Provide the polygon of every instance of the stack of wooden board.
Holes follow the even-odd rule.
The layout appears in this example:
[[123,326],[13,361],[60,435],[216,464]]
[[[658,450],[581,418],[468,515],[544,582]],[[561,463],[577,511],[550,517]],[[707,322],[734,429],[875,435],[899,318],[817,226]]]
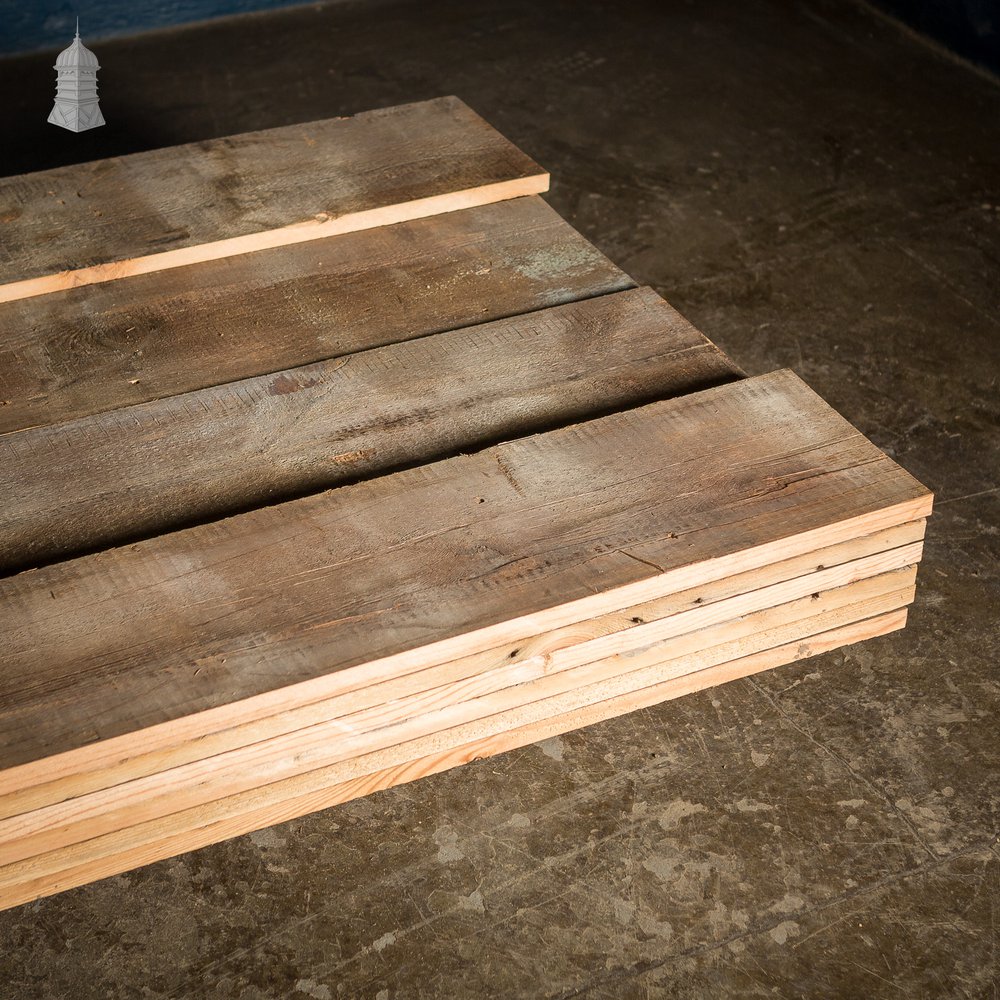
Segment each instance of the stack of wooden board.
[[[0,311],[4,360],[0,422],[7,470],[0,485],[0,636],[0,905],[10,906],[590,723],[902,627],[912,594],[931,495],[786,370],[750,379],[655,294],[634,284],[534,196],[548,177],[458,102],[452,99],[0,182],[0,204],[16,198],[26,222]],[[85,190],[90,175],[114,191],[134,180],[129,224],[91,252],[56,244],[59,213],[48,205],[46,249],[29,252],[43,191]],[[165,175],[186,188],[170,218],[157,208]],[[350,217],[380,228],[349,232]]]

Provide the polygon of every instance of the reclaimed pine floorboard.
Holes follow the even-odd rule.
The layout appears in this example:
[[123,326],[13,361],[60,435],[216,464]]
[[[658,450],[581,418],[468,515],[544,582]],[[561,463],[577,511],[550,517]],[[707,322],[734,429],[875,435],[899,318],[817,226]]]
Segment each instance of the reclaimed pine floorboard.
[[234,724],[551,628],[926,516],[930,494],[788,372],[778,372],[685,396],[154,539],[0,580],[0,630],[8,636],[0,658],[0,759],[6,768],[104,739],[174,720],[212,709]]
[[549,176],[454,97],[0,181],[0,538],[0,724],[0,907],[10,906],[437,771],[904,626],[932,496],[787,371],[750,379],[651,290],[635,284],[538,199]]
[[512,726],[575,710],[663,679],[663,652],[668,649],[677,676],[704,667],[701,657],[709,650],[713,665],[779,645],[801,636],[801,622],[824,616],[825,627],[841,626],[868,614],[889,612],[912,602],[916,571],[913,563],[857,581],[665,637],[638,627],[611,641],[576,645],[557,667],[530,662],[480,675],[465,684],[437,689],[322,723],[0,821],[0,866],[152,819],[323,768],[342,767],[351,777],[361,756],[378,751],[398,752],[398,748],[419,740],[455,740],[452,731],[470,727],[476,738],[485,738]]
[[0,179],[0,302],[406,221],[548,190],[548,174],[454,96],[366,113],[254,132]]
[[[853,620],[843,625],[831,624],[830,616],[819,616],[799,626],[800,638],[675,677],[661,677],[663,659],[648,664],[659,675],[656,682],[574,711],[498,731],[494,736],[430,750],[422,756],[410,756],[394,764],[386,763],[386,754],[369,754],[359,776],[336,783],[321,770],[213,802],[14,863],[0,870],[0,907],[10,907],[293,818],[419,778],[701,690],[905,627],[906,609],[902,608]],[[418,755],[421,747],[410,746],[410,754]]]
[[[634,635],[634,627],[656,622],[656,636],[665,641],[664,625],[681,635],[685,619],[716,623],[836,585],[842,585],[919,560],[925,522],[913,521],[693,588],[473,654],[237,726],[180,740],[170,724],[144,729],[141,751],[130,754],[116,738],[0,772],[0,820],[51,804],[222,753],[466,679],[488,671],[508,670],[527,661],[550,668],[564,652],[595,638]],[[613,648],[626,648],[627,640]]]
[[0,304],[0,434],[60,422],[339,357],[365,350],[635,287],[631,280],[536,196],[338,237]]
[[738,367],[648,288],[599,297],[192,392],[59,423],[0,436],[5,472],[0,489],[0,572],[21,569],[336,486],[349,481],[546,430],[665,397],[685,394],[742,377]]

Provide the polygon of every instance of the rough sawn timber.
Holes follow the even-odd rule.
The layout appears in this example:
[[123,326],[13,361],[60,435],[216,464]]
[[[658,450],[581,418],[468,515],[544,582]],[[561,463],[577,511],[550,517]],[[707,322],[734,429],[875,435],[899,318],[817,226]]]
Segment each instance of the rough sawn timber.
[[736,607],[744,611],[749,607],[742,599],[750,598],[756,608],[766,607],[770,594],[761,604],[762,590],[781,595],[815,593],[831,580],[855,581],[888,564],[881,560],[910,548],[896,566],[918,560],[925,521],[914,521],[691,588],[640,604],[499,646],[236,726],[210,733],[190,734],[169,723],[144,730],[141,751],[129,755],[125,738],[113,738],[0,772],[0,819],[265,740],[347,714],[355,713],[480,673],[510,667],[528,660],[545,660],[596,637],[628,632],[632,627],[656,620],[662,624],[697,609],[719,622],[732,610],[734,597],[742,600]]
[[787,371],[752,378],[258,511],[0,580],[0,630],[7,638],[0,656],[0,759],[6,768],[106,738],[141,732],[145,727],[217,709],[208,724],[234,724],[542,631],[928,515],[931,495]]
[[5,476],[0,483],[0,573],[121,544],[413,464],[562,426],[595,416],[732,381],[742,375],[737,366],[648,288],[595,298],[86,417],[0,436]]
[[282,370],[633,287],[633,282],[536,196],[338,237],[0,304],[0,433],[47,425]]
[[225,137],[0,180],[0,302],[401,222],[548,190],[549,175],[457,98],[448,97],[376,111]]
[[316,770],[342,766],[351,778],[358,758],[377,751],[393,752],[418,740],[454,741],[453,731],[473,727],[467,735],[482,739],[520,724],[571,711],[662,679],[664,651],[669,651],[673,677],[704,668],[706,651],[715,664],[799,638],[801,622],[821,617],[826,628],[897,609],[912,602],[917,568],[911,565],[693,629],[662,637],[651,629],[638,628],[578,646],[558,665],[529,662],[479,675],[461,684],[422,693],[346,717],[336,718],[278,737],[0,821],[0,866],[243,791],[249,791]]
[[906,622],[905,608],[820,631],[803,628],[807,634],[791,642],[657,683],[560,716],[512,728],[485,739],[476,740],[386,765],[382,755],[372,754],[361,776],[338,783],[324,783],[318,772],[212,803],[87,841],[0,870],[0,907],[6,908],[259,829],[467,763],[666,701],[903,628]]

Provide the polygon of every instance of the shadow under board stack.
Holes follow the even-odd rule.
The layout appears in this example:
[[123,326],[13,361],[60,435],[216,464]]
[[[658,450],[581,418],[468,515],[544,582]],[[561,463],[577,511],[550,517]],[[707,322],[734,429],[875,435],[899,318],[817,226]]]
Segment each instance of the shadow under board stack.
[[9,907],[419,777],[903,627],[932,496],[787,370],[750,378],[652,291],[635,284],[541,201],[549,176],[454,97],[0,180],[0,554],[0,905]]

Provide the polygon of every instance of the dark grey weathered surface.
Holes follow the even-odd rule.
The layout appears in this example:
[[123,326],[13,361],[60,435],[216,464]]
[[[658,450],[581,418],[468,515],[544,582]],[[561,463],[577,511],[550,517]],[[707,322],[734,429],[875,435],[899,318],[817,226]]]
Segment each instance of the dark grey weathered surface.
[[1000,90],[837,0],[610,4],[429,1],[422,3],[337,3],[101,47],[104,129],[74,137],[44,124],[52,58],[2,63],[4,162],[12,172],[144,145],[165,144],[456,92],[553,172],[553,204],[639,281],[652,283],[686,316],[754,373],[790,364],[825,398],[939,495],[910,624],[904,633],[651,710],[0,915],[0,980],[10,998],[384,1000],[583,997],[592,1000],[945,997],[992,1000],[998,990],[996,901],[1000,896],[1000,766],[997,761],[1000,570],[1000,326],[998,146]]

